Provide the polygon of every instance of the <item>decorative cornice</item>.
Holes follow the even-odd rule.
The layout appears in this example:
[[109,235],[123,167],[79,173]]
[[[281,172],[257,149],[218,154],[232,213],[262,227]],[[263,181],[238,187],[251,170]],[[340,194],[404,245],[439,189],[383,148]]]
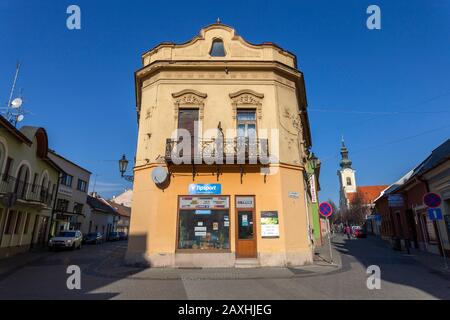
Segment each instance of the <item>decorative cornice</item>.
[[172,97],[174,98],[174,117],[177,122],[179,110],[181,105],[187,105],[194,106],[198,107],[199,111],[199,119],[202,120],[204,111],[204,99],[206,99],[207,95],[206,93],[202,93],[198,91],[191,89],[186,89],[176,93],[172,93]]
[[244,89],[230,94],[229,95],[232,100],[233,114],[233,119],[236,119],[238,106],[244,105],[245,106],[251,105],[256,107],[258,119],[262,119],[262,99],[264,98],[264,94],[258,93],[252,90],[248,89]]
[[180,91],[176,93],[172,93],[172,97],[177,98],[187,94],[192,94],[204,99],[208,96],[207,95],[206,93],[202,93],[198,91],[191,89],[186,89],[181,91]]
[[258,93],[254,91],[249,89],[244,89],[246,90],[241,90],[234,93],[230,93],[229,95],[231,99],[234,99],[242,95],[251,95],[257,98],[262,99],[264,98],[264,94]]

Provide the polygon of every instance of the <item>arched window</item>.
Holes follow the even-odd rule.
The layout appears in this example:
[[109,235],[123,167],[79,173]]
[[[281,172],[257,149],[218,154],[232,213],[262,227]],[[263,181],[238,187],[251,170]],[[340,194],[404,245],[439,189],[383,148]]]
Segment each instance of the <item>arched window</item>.
[[22,165],[19,170],[17,176],[17,178],[15,187],[15,191],[18,197],[22,199],[24,199],[25,195],[26,195],[28,183],[29,173],[28,167],[26,165]]
[[47,197],[48,192],[47,187],[47,183],[50,181],[47,178],[47,174],[44,174],[44,176],[42,180],[40,192],[40,200],[43,202],[45,202]]
[[226,55],[223,41],[220,39],[214,39],[212,43],[210,54],[210,56],[215,57],[223,57]]
[[351,179],[352,178],[348,177],[347,176],[346,181],[347,186],[351,186],[352,184]]

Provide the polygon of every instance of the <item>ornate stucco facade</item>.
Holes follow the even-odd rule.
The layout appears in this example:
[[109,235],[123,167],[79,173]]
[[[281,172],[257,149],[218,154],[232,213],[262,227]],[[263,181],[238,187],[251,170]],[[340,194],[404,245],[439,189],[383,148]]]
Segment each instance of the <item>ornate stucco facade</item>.
[[[268,266],[300,265],[313,262],[313,247],[308,230],[309,222],[304,168],[311,142],[310,130],[306,108],[306,96],[303,75],[298,69],[295,55],[271,43],[251,44],[236,34],[234,28],[218,23],[202,28],[199,35],[184,44],[162,43],[142,56],[143,67],[135,73],[138,123],[139,128],[134,175],[132,214],[127,258],[129,262],[147,262],[156,267],[179,266],[223,267],[238,265],[245,257],[252,264]],[[180,118],[184,110],[191,110],[200,123],[201,149],[207,139],[214,141],[219,130],[231,141],[236,141],[237,127],[244,111],[252,122],[248,128],[257,128],[257,137],[267,139],[269,153],[275,156],[270,163],[245,163],[221,164],[193,163],[175,164],[170,154],[177,142],[173,135],[183,122]],[[190,193],[192,185],[218,186],[221,194],[214,194],[225,203],[221,211],[214,211],[216,203],[201,211],[194,205],[200,197]],[[152,182],[152,173],[157,166],[169,171],[170,182],[162,188]],[[266,223],[268,216],[275,217],[277,231],[270,236]],[[215,41],[225,54],[217,56],[212,54]],[[249,200],[245,210],[240,199]],[[194,231],[185,229],[193,223]],[[183,210],[184,205],[190,210]]]
[[46,244],[51,222],[51,216],[59,175],[62,171],[48,156],[48,137],[44,128],[25,126],[19,129],[10,124],[6,119],[0,116],[0,167],[1,171],[0,180],[0,258],[6,257],[29,250],[32,246],[41,246]]

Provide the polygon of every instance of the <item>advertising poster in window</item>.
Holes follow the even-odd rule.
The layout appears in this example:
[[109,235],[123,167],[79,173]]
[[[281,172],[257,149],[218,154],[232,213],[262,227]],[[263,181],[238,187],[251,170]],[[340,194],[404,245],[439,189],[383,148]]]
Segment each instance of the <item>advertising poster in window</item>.
[[278,212],[276,211],[261,211],[261,236],[264,238],[278,238],[279,236],[279,225]]

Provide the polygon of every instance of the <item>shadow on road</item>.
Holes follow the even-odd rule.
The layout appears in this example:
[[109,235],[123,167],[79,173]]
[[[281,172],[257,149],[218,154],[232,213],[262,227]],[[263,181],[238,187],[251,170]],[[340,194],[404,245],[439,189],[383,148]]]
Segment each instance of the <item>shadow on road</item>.
[[379,238],[373,236],[369,236],[365,239],[348,239],[338,235],[333,242],[336,249],[342,256],[342,271],[346,271],[350,269],[353,262],[359,262],[366,268],[371,265],[376,265],[380,267],[381,273],[381,281],[394,283],[416,288],[433,296],[440,299],[450,299],[450,275],[441,274],[429,268],[415,260],[404,252],[395,251],[384,241]]
[[[118,282],[142,271],[145,266],[125,266],[124,261],[127,245],[126,240],[95,245],[84,245],[81,250],[51,252],[32,262],[18,268],[0,278],[0,299],[6,300],[11,299],[89,299],[103,300],[115,298],[122,292],[121,288],[117,286]],[[67,283],[72,274],[67,272],[67,268],[72,265],[79,266],[81,271],[81,289],[68,289]],[[128,240],[143,246],[146,244],[145,234]],[[108,270],[113,270],[114,276],[108,275]]]

